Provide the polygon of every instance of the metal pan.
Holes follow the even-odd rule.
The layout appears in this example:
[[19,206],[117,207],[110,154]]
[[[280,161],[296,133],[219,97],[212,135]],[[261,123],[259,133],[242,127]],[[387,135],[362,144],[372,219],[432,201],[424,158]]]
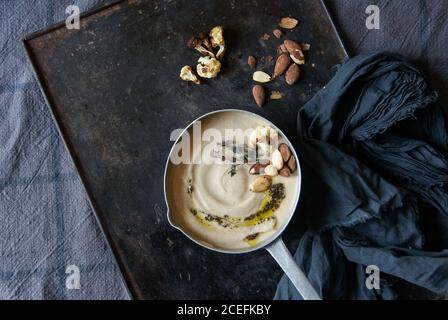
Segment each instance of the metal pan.
[[[172,226],[180,231],[191,240],[203,247],[210,250],[226,254],[247,253],[263,248],[270,253],[280,266],[305,300],[320,300],[320,297],[303,272],[297,265],[289,251],[282,240],[281,235],[289,223],[293,215],[298,204],[301,186],[301,173],[299,159],[295,150],[286,136],[276,126],[266,119],[256,114],[247,111],[234,109],[224,109],[207,113],[196,119],[185,128],[174,143],[166,162],[164,177],[164,191],[167,208],[167,217],[169,222]],[[176,221],[175,215],[172,210],[174,206],[171,204],[167,195],[169,191],[167,187],[168,185],[167,179],[170,168],[175,165],[170,160],[176,145],[180,140],[186,131],[187,131],[197,122],[203,120],[209,116],[226,112],[238,112],[250,115],[261,120],[277,130],[289,147],[297,162],[297,166],[298,190],[294,200],[294,204],[287,220],[271,237],[251,247],[234,250],[218,248],[212,246],[197,239],[181,227]]]

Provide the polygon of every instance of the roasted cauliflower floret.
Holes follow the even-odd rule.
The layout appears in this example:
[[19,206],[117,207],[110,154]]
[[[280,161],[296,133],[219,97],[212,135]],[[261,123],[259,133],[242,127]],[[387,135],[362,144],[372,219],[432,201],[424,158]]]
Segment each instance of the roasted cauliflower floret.
[[209,34],[211,42],[213,48],[219,47],[218,51],[216,55],[216,58],[220,60],[223,58],[225,52],[225,48],[224,31],[222,26],[216,26],[210,30]]
[[197,66],[197,73],[200,77],[207,78],[214,78],[217,76],[221,69],[221,65],[220,61],[215,58],[213,58],[206,56],[207,57],[203,57],[199,58]]
[[188,46],[189,47],[196,50],[205,56],[209,56],[215,59],[215,55],[211,47],[210,41],[206,35],[201,33],[200,37],[196,37],[194,36],[190,38],[187,44]]
[[199,60],[196,68],[196,74],[193,71],[191,67],[185,66],[182,68],[180,76],[184,81],[191,81],[200,84],[200,81],[197,76],[204,78],[216,78],[221,69],[221,63],[219,60],[223,57],[225,50],[225,45],[222,26],[217,26],[212,28],[209,33],[201,32],[198,36],[194,36],[189,39],[187,45],[191,48],[196,50],[203,55]]
[[208,51],[213,52],[213,47],[210,40],[209,36],[206,32],[202,32],[200,33],[199,34],[199,39],[201,39],[203,45]]
[[197,84],[201,84],[201,82],[196,75],[193,70],[190,66],[187,65],[183,67],[182,68],[180,72],[180,78],[185,81],[189,81],[193,82]]

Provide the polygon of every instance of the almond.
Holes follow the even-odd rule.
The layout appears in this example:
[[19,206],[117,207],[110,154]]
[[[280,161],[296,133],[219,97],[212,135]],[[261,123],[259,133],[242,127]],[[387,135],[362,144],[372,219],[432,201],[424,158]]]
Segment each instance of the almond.
[[257,60],[254,56],[250,55],[252,56],[249,56],[247,62],[250,67],[250,68],[255,69],[257,65]]
[[289,85],[294,85],[298,80],[300,76],[300,70],[298,65],[294,63],[293,62],[286,72],[285,77],[286,83]]
[[273,35],[278,39],[282,37],[283,33],[280,29],[276,29],[274,30],[273,31]]
[[277,59],[275,64],[273,77],[276,77],[282,75],[288,68],[291,62],[291,58],[286,54],[281,54]]
[[296,63],[300,65],[304,64],[305,60],[301,45],[294,41],[287,39],[284,42],[284,44],[289,53],[292,60]]
[[279,55],[283,53],[288,53],[289,55],[289,53],[286,48],[284,44],[283,43],[281,44],[277,47],[277,55]]
[[260,193],[258,192],[263,192],[267,190],[270,186],[272,182],[272,178],[269,176],[264,175],[258,177],[250,184],[249,189],[250,191]]
[[255,85],[252,90],[252,92],[254,99],[256,103],[259,107],[262,107],[265,101],[265,92],[264,88],[260,85]]
[[264,168],[264,172],[269,176],[273,177],[278,175],[278,171],[276,167],[275,166],[271,164],[271,165],[266,166],[266,168]]
[[292,155],[289,160],[288,159],[287,165],[291,172],[296,172],[294,171],[298,168],[297,167],[296,161],[294,156]]
[[266,73],[262,71],[255,71],[253,75],[253,80],[260,83],[266,83],[270,81],[271,81],[271,76]]
[[280,27],[286,29],[292,29],[296,27],[298,23],[298,20],[291,17],[284,17],[286,18],[282,18],[279,24]]
[[281,143],[278,148],[282,156],[284,162],[287,162],[291,156],[291,152],[288,146],[284,143]]
[[260,172],[260,162],[259,164],[258,162],[251,166],[251,168],[249,170],[249,174],[253,175],[261,173]]
[[282,156],[279,150],[276,150],[272,153],[271,158],[271,162],[274,167],[278,170],[280,170],[283,168],[284,164]]
[[253,175],[258,174],[259,174],[268,166],[270,162],[269,161],[267,162],[257,162],[253,165],[251,167],[249,171],[249,173]]
[[286,166],[285,167],[281,169],[278,173],[280,175],[284,177],[288,177],[292,174],[291,173],[290,169]]
[[296,51],[296,52],[290,54],[291,59],[296,63],[296,64],[301,65],[305,64],[305,61],[303,53],[300,51],[301,52]]
[[292,40],[286,39],[283,43],[288,52],[291,53],[295,51],[296,50],[302,50],[300,44]]
[[282,43],[279,47],[281,51],[287,53],[288,52],[285,45],[283,44]]

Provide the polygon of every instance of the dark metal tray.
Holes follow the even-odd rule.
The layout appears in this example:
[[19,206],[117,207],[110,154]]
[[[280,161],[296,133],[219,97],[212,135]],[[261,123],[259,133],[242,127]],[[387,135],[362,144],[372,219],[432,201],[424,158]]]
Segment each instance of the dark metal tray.
[[[177,0],[158,2],[133,0],[117,2],[82,15],[80,30],[69,30],[60,24],[25,37],[24,43],[45,97],[82,180],[101,227],[114,253],[130,291],[137,298],[175,298],[194,299],[198,298],[271,299],[282,271],[265,251],[242,255],[225,255],[208,251],[198,246],[170,227],[166,219],[163,192],[163,174],[165,161],[171,147],[170,132],[176,128],[182,128],[203,113],[222,108],[239,108],[258,113],[274,122],[294,141],[297,110],[319,90],[333,75],[333,66],[341,62],[346,54],[324,5],[320,0],[289,1],[285,0],[233,1],[197,1]],[[246,63],[249,54],[261,57],[273,55],[280,40],[271,37],[267,42],[259,39],[264,32],[271,34],[280,18],[291,15],[301,20],[300,27],[286,33],[287,37],[312,44],[307,65],[303,67],[300,84],[289,87],[279,80],[269,85],[269,89],[282,91],[287,96],[282,100],[269,102],[262,110],[254,105],[251,95],[251,73]],[[195,65],[199,54],[187,48],[185,42],[188,37],[221,24],[225,27],[228,49],[219,78],[199,86],[189,85],[179,79],[179,69],[186,64]],[[293,222],[287,231],[287,238],[296,239],[301,225]],[[260,59],[260,69],[273,70],[267,59]]]

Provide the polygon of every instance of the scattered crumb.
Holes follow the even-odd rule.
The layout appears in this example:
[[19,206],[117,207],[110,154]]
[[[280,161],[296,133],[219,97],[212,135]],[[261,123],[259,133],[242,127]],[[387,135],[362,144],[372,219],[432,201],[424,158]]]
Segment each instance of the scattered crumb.
[[266,33],[264,33],[260,38],[260,40],[266,41],[270,39],[270,35]]
[[279,91],[272,91],[270,95],[270,99],[273,100],[278,100],[283,98],[283,94]]
[[273,35],[278,39],[280,39],[282,37],[283,33],[280,29],[277,29],[273,30]]
[[306,51],[310,50],[310,46],[311,48],[310,44],[306,43],[303,43],[301,44],[302,50]]
[[257,60],[254,56],[250,55],[252,56],[249,56],[247,62],[250,67],[250,68],[255,69],[257,65]]

